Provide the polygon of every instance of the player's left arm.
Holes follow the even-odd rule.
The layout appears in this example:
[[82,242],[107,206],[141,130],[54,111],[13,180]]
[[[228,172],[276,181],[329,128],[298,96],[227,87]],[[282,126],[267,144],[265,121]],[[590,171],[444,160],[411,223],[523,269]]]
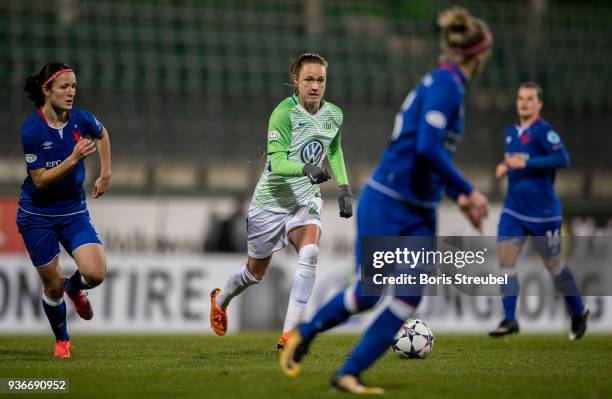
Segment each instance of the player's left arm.
[[340,190],[340,195],[338,198],[340,217],[349,218],[353,215],[353,195],[349,183],[344,160],[343,153],[341,146],[341,130],[340,128],[336,135],[330,144],[327,154],[328,160],[332,171]]
[[545,150],[546,155],[534,157],[527,159],[517,156],[513,156],[506,158],[505,163],[512,169],[530,168],[539,169],[551,168],[549,169],[564,168],[570,165],[569,155],[563,144],[559,135],[554,130],[550,130],[545,133],[539,134],[536,139],[539,144]]
[[111,185],[111,148],[109,136],[107,129],[103,126],[101,138],[97,140],[97,147],[100,164],[100,174],[94,184],[92,191],[92,195],[94,198],[98,198],[110,189]]
[[85,129],[85,134],[95,140],[99,157],[100,167],[100,174],[94,184],[91,195],[95,198],[99,197],[109,190],[111,186],[111,148],[109,134],[107,130],[97,118],[91,113],[83,111],[82,116]]

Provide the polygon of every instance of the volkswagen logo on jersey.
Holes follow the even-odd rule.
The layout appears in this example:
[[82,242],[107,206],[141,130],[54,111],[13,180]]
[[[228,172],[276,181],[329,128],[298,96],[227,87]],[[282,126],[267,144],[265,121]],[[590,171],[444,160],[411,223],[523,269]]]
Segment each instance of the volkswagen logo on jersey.
[[311,139],[303,145],[300,153],[301,155],[302,162],[309,163],[317,165],[321,159],[323,154],[323,146],[322,142],[316,139]]

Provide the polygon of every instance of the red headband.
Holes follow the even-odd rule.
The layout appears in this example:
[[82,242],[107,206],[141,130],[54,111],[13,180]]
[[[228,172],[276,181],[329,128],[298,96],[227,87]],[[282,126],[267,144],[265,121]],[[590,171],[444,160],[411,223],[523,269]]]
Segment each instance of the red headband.
[[64,68],[66,69],[62,69],[51,75],[41,86],[42,87],[44,87],[48,85],[49,83],[60,75],[67,72],[73,72],[73,70],[69,68]]
[[455,47],[450,47],[451,50],[457,53],[468,56],[473,55],[479,53],[485,49],[490,45],[492,41],[492,37],[490,34],[486,34],[482,41],[470,47],[463,48]]

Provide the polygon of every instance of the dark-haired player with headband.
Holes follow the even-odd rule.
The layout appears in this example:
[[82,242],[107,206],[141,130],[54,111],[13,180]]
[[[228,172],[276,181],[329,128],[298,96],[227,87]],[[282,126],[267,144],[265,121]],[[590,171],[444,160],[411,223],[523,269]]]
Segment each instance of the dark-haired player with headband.
[[[464,87],[467,80],[476,77],[483,68],[489,56],[492,36],[485,22],[472,16],[464,9],[456,7],[441,13],[438,22],[441,28],[443,50],[440,67],[425,75],[415,90],[409,93],[397,115],[390,143],[386,149],[378,166],[360,196],[357,214],[356,267],[356,284],[337,294],[315,314],[311,320],[291,332],[285,349],[280,355],[280,367],[286,375],[293,377],[299,374],[309,346],[318,334],[342,323],[352,315],[373,308],[381,298],[363,295],[360,278],[362,238],[366,237],[385,236],[422,236],[433,243],[436,232],[437,208],[443,192],[456,202],[476,229],[480,229],[488,208],[488,202],[456,168],[452,159],[463,133],[463,109]],[[332,380],[332,386],[340,390],[358,394],[372,394],[383,393],[383,388],[365,386],[360,377],[391,345],[395,335],[402,325],[414,312],[421,300],[423,286],[417,286],[409,297],[397,292],[366,331],[357,345]]]
[[343,115],[340,108],[324,99],[328,64],[324,58],[314,53],[305,53],[295,59],[290,70],[290,78],[295,89],[294,94],[283,100],[270,115],[267,139],[267,160],[265,169],[254,191],[247,219],[248,257],[247,263],[229,277],[222,289],[214,289],[211,293],[210,324],[216,335],[224,336],[227,330],[227,307],[232,299],[254,284],[261,283],[274,253],[291,243],[298,255],[298,265],[291,285],[289,302],[282,335],[277,344],[278,350],[284,348],[288,332],[298,324],[304,312],[314,286],[320,239],[322,202],[319,185],[332,177],[322,165],[326,155],[340,190],[338,201],[340,217],[348,218],[352,217],[352,195],[347,176],[341,146],[341,132],[343,124]]
[[[26,120],[21,129],[21,136],[27,171],[27,176],[23,184],[17,217],[17,224],[32,262],[38,273],[43,286],[42,305],[56,339],[54,355],[60,358],[70,358],[72,346],[67,330],[66,311],[64,291],[72,301],[79,316],[87,321],[93,317],[92,306],[83,291],[98,286],[104,279],[106,271],[106,257],[99,237],[91,221],[86,205],[83,184],[85,177],[85,168],[83,160],[98,150],[101,172],[94,184],[92,196],[98,198],[110,189],[111,168],[109,136],[107,130],[91,113],[73,108],[77,82],[74,70],[68,65],[61,63],[48,63],[37,73],[27,77],[24,90],[37,108]],[[59,263],[60,243],[72,257],[78,269],[70,278],[64,278]]]
[[519,291],[519,283],[516,268],[517,259],[528,236],[534,236],[534,246],[550,273],[557,291],[563,296],[571,319],[569,340],[579,340],[586,332],[589,309],[584,306],[581,295],[571,270],[561,259],[561,235],[562,215],[561,204],[554,188],[555,174],[556,168],[563,168],[569,166],[569,155],[558,134],[540,115],[543,104],[541,87],[533,82],[527,82],[520,85],[517,91],[516,105],[519,122],[505,130],[505,156],[503,161],[497,165],[495,173],[498,179],[508,176],[508,189],[498,227],[498,252],[500,267],[503,273],[508,275],[508,284],[502,287],[502,303],[504,311],[504,318],[497,328],[488,334],[492,337],[501,337],[519,332],[519,325],[516,319],[516,308]]

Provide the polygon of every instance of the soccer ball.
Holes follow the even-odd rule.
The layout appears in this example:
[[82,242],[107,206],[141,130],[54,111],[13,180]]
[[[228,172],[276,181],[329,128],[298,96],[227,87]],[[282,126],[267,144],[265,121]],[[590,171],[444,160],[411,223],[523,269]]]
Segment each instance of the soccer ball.
[[392,347],[393,352],[400,358],[417,358],[424,359],[429,355],[432,349],[434,341],[433,333],[426,323],[418,319],[410,319],[402,326],[396,337],[396,339]]

